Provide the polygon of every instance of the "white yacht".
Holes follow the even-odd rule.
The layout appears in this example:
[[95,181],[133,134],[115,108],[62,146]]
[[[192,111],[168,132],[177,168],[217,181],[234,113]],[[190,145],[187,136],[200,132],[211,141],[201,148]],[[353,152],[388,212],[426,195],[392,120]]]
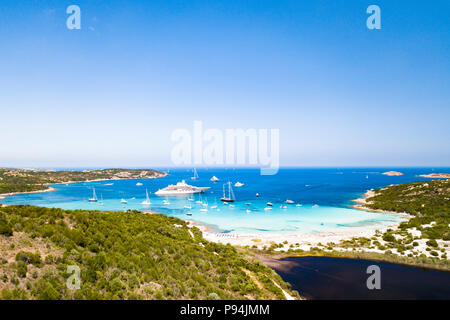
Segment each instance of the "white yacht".
[[144,184],[140,182],[139,182],[135,184],[137,185],[135,186],[142,186]]
[[124,199],[121,199],[121,203],[125,204],[128,202]]
[[267,202],[266,205],[268,206],[272,206],[274,205],[270,202]]
[[95,190],[95,188],[93,188],[93,195],[90,199],[89,197],[89,202],[97,202],[98,200]]
[[198,187],[189,185],[184,181],[186,180],[181,180],[183,181],[179,182],[175,185],[170,185],[167,187],[159,190],[154,193],[157,195],[175,195],[190,194],[201,193],[205,191],[206,190],[210,189],[210,187]]
[[237,182],[233,185],[236,187],[242,187],[244,184],[238,181],[239,182]]
[[215,176],[213,176],[210,180],[213,182],[217,182],[220,180]]
[[294,201],[288,199],[288,200],[285,201],[285,203],[290,204],[294,204]]

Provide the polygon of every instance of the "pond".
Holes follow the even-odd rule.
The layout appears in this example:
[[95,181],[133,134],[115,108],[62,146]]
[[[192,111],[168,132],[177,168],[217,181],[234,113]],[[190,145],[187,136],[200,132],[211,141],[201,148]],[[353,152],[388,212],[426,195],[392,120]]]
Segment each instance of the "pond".
[[[284,259],[267,262],[277,273],[305,298],[312,299],[450,299],[450,272],[441,271],[376,261],[355,259],[324,257],[290,257]],[[372,276],[373,272],[367,274],[367,268],[372,265],[380,267],[380,289],[367,289],[367,279]]]

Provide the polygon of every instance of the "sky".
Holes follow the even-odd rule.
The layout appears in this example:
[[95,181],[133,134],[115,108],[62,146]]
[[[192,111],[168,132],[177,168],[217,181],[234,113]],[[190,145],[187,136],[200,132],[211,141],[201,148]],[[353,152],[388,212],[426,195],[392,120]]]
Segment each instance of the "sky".
[[[0,166],[50,167],[171,166],[172,134],[178,128],[193,130],[194,121],[202,121],[204,127],[218,129],[280,129],[280,165],[288,166],[450,166],[450,0],[424,1],[320,1],[276,0],[172,1],[99,1],[29,1],[3,0],[0,6]],[[66,7],[75,4],[81,8],[81,30],[68,30]],[[381,30],[367,29],[367,6],[377,4],[381,10]]]

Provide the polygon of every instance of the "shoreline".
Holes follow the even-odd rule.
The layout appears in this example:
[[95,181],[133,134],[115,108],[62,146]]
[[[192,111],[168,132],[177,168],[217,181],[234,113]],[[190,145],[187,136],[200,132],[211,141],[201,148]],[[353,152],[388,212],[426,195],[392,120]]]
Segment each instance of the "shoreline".
[[[362,230],[351,230],[321,233],[301,234],[284,234],[280,233],[266,234],[248,234],[226,233],[219,232],[215,227],[207,225],[197,221],[190,220],[186,220],[190,226],[196,226],[202,233],[205,240],[223,244],[230,244],[234,246],[251,247],[255,247],[260,250],[271,246],[275,244],[283,244],[282,248],[274,249],[278,252],[286,252],[292,244],[297,249],[308,251],[312,248],[318,245],[325,245],[329,243],[338,244],[344,241],[360,237],[371,238],[378,232],[384,233],[389,229],[397,229],[401,222],[392,223]],[[350,205],[351,208],[364,211],[370,212],[394,214],[410,220],[413,216],[405,212],[402,213],[368,208],[363,205],[367,203],[366,199],[375,195],[375,190],[367,190],[360,198],[351,200],[359,204]]]
[[371,212],[382,213],[386,213],[400,215],[408,219],[410,219],[414,217],[414,216],[406,212],[400,212],[390,211],[378,209],[373,209],[365,206],[365,204],[369,204],[369,202],[367,202],[367,198],[369,198],[375,195],[375,194],[374,190],[367,190],[366,192],[362,194],[362,198],[351,200],[359,204],[350,205],[350,207],[359,210]]
[[47,189],[39,190],[35,191],[31,191],[17,192],[0,194],[0,200],[4,199],[8,196],[22,194],[40,193],[56,191],[58,189],[49,186],[52,185],[63,185],[79,183],[86,183],[104,181],[130,180],[145,179],[155,179],[165,177],[169,175],[166,172],[165,174],[157,177],[143,178],[122,178],[102,179],[98,179],[79,181],[72,181],[62,182],[47,184],[41,185],[44,186],[48,186]]
[[58,190],[56,189],[51,187],[47,187],[47,189],[32,191],[16,192],[0,194],[0,200],[3,199],[4,199],[8,196],[22,194],[28,194],[39,193],[43,193],[50,192]]
[[343,241],[352,239],[356,237],[363,237],[370,238],[375,235],[378,231],[383,233],[389,229],[397,228],[401,222],[371,228],[363,230],[348,230],[344,231],[303,234],[290,233],[284,234],[280,233],[264,234],[249,234],[225,233],[219,232],[215,227],[204,224],[198,221],[186,220],[190,226],[196,226],[202,233],[205,240],[223,244],[230,244],[234,246],[247,246],[252,247],[256,246],[257,249],[263,249],[271,246],[274,244],[283,244],[282,248],[275,249],[278,251],[287,251],[291,245],[296,245],[296,249],[301,249],[307,251],[318,245],[325,245],[329,243],[337,244]]

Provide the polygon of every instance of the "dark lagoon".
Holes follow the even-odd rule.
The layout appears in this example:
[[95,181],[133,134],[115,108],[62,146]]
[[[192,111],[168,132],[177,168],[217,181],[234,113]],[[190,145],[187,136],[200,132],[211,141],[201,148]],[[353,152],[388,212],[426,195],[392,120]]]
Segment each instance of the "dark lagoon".
[[[450,299],[450,272],[440,271],[376,261],[354,259],[323,257],[292,257],[268,262],[268,264],[302,296],[309,299]],[[366,273],[369,265],[378,265],[381,272],[381,289],[368,290],[366,283],[371,274]]]

